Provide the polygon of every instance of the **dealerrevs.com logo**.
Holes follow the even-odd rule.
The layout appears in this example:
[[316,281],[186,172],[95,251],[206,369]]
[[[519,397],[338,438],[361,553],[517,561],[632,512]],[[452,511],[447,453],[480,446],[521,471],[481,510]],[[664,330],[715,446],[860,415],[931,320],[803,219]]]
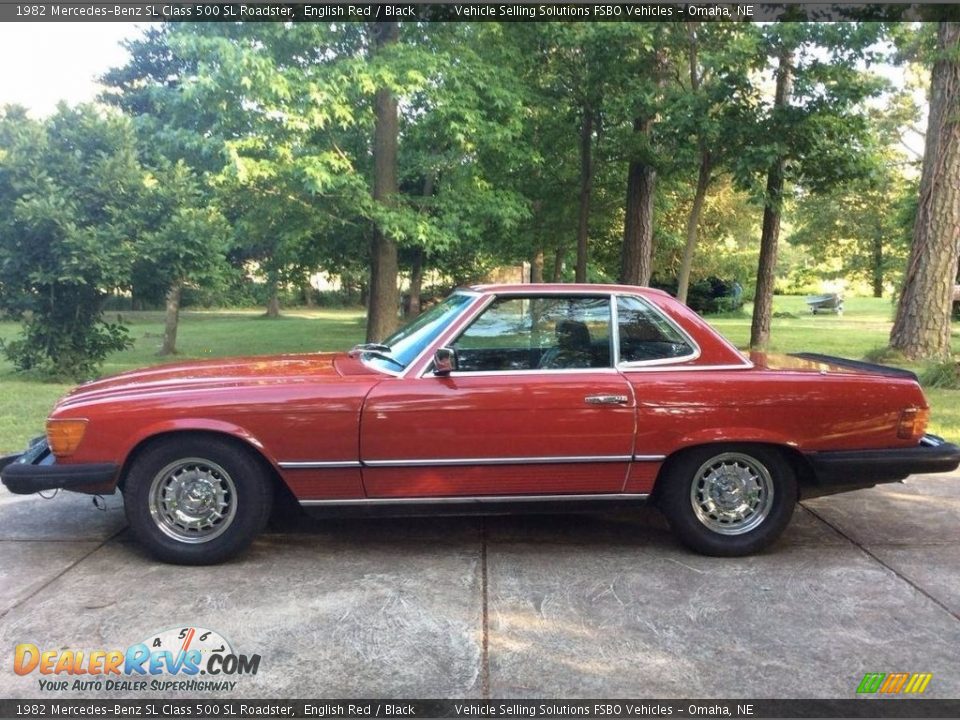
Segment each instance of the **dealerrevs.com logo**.
[[196,627],[167,629],[123,650],[98,649],[90,651],[66,649],[43,649],[32,643],[17,644],[14,654],[14,672],[21,676],[39,675],[38,682],[40,691],[233,691],[238,683],[237,676],[258,674],[261,656],[237,654],[226,639],[214,631]]

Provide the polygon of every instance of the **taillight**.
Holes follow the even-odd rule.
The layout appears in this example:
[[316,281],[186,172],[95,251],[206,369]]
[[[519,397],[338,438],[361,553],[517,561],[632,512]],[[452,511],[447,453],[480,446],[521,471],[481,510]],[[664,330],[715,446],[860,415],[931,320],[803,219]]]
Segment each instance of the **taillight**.
[[929,421],[929,408],[907,408],[901,412],[897,428],[897,437],[901,439],[918,439],[924,435]]
[[73,453],[79,445],[83,438],[87,423],[87,419],[49,419],[46,426],[46,437],[51,450],[56,457],[66,457]]

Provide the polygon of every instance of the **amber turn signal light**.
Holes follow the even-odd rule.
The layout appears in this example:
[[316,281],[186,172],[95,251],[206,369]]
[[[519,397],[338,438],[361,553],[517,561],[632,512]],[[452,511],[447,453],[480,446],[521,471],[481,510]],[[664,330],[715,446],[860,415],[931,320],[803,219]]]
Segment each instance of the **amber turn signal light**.
[[83,438],[87,423],[87,419],[52,419],[47,421],[46,430],[46,437],[51,450],[56,457],[66,457],[73,453],[79,445]]
[[929,419],[929,408],[909,408],[902,411],[900,417],[897,428],[897,437],[901,439],[913,439],[922,437],[926,430]]

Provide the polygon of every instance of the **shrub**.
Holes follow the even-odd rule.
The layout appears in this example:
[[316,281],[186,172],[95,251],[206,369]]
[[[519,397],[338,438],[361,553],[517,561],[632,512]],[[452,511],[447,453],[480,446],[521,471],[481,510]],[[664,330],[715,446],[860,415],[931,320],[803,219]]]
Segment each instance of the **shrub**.
[[23,321],[21,334],[18,339],[4,343],[0,340],[0,348],[18,371],[33,371],[47,377],[61,379],[88,379],[95,376],[100,365],[110,353],[130,347],[134,343],[128,336],[126,328],[118,323],[110,323],[97,318],[89,327],[78,323],[71,325],[49,322],[47,318],[40,316]]
[[945,361],[928,365],[920,374],[920,381],[925,387],[945,389],[960,389],[960,363],[955,358]]

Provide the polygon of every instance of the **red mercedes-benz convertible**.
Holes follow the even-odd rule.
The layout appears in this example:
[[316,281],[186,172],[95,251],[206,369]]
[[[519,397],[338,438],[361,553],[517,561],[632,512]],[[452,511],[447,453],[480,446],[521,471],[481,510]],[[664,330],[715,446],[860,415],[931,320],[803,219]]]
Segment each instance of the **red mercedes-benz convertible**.
[[911,473],[951,471],[960,464],[960,448],[925,433],[929,409],[914,375],[902,370],[813,354],[745,357],[694,313],[663,292],[638,287],[591,285],[475,286],[455,293],[382,343],[361,345],[346,353],[224,359],[159,366],[81,385],[58,403],[47,422],[46,434],[21,455],[0,459],[3,483],[15,494],[60,488],[87,493],[122,492],[130,525],[138,538],[157,558],[194,565],[221,561],[244,549],[264,526],[277,493],[290,494],[307,510],[382,510],[407,514],[494,512],[555,508],[580,509],[652,500],[662,509],[682,542],[711,555],[743,555],[770,545],[787,525],[798,497],[854,489],[902,479]]

